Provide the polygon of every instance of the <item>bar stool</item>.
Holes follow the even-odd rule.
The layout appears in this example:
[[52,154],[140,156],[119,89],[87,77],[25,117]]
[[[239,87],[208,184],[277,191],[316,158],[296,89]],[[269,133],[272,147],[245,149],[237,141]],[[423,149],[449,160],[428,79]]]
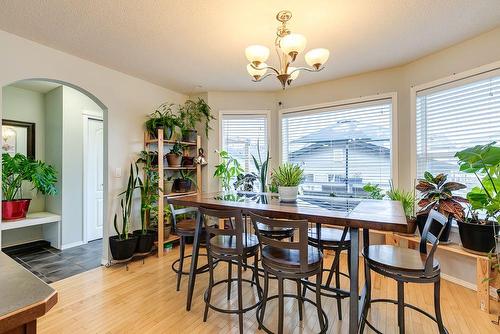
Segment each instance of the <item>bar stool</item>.
[[[208,262],[209,271],[210,275],[208,287],[204,295],[205,307],[203,321],[206,322],[209,308],[222,313],[231,314],[238,314],[239,320],[239,331],[243,334],[243,314],[259,305],[262,297],[262,291],[258,279],[258,271],[257,264],[259,244],[257,237],[253,234],[243,232],[243,222],[241,210],[214,210],[199,207],[199,219],[203,219],[206,224],[206,217],[211,217],[222,219],[229,220],[228,228],[223,229],[205,224],[206,233]],[[219,284],[227,283],[227,298],[229,301],[231,290],[230,288],[233,281],[237,281],[238,305],[238,309],[222,309],[211,304],[212,289]],[[243,281],[257,287],[258,301],[254,304],[243,308],[242,286]],[[214,259],[218,262],[222,261],[228,263],[228,275],[227,279],[214,282]],[[255,280],[242,279],[242,272],[244,268],[244,261],[254,256],[253,276]],[[237,279],[233,278],[231,274],[231,269],[234,262],[237,264]]]
[[[262,303],[257,309],[256,313],[259,329],[263,329],[266,333],[273,333],[263,324],[267,301],[278,298],[278,306],[279,310],[278,321],[278,333],[282,334],[284,325],[284,297],[294,298],[298,300],[299,308],[299,320],[303,321],[303,303],[306,302],[316,306],[320,327],[320,333],[325,333],[328,327],[328,319],[325,312],[321,307],[321,299],[320,288],[322,272],[322,264],[323,256],[320,250],[316,247],[308,245],[308,222],[305,220],[280,220],[263,217],[252,213],[249,213],[258,238],[261,251],[261,261],[264,272],[264,291]],[[258,224],[272,226],[292,228],[298,230],[299,242],[285,241],[270,238],[260,232],[258,228]],[[316,303],[302,296],[301,291],[301,280],[312,276],[316,276]],[[269,274],[274,275],[278,280],[278,295],[268,297],[269,289]],[[284,294],[284,279],[294,280],[297,285],[297,294]]]
[[[371,303],[382,302],[397,304],[398,308],[398,319],[399,333],[405,333],[405,325],[404,308],[406,307],[418,311],[438,324],[439,334],[448,333],[443,324],[440,307],[440,266],[434,255],[441,235],[448,220],[445,216],[434,210],[431,210],[427,219],[422,235],[418,251],[410,249],[389,245],[371,245],[362,250],[365,260],[366,284],[367,290],[365,306],[362,312],[362,319],[360,328],[360,332],[363,332],[365,324],[377,333],[382,333],[367,321],[367,316]],[[404,302],[404,284],[409,282],[416,283],[434,283],[434,299],[435,317],[423,310],[413,305]],[[397,281],[397,300],[387,299],[371,299],[371,280],[370,269],[386,277],[392,278]],[[431,234],[430,227],[434,220],[441,225],[441,229],[438,235]],[[427,242],[432,244],[430,252],[427,252]]]
[[[199,210],[194,207],[175,209],[171,203],[170,206],[172,216],[173,230],[180,238],[179,250],[180,254],[178,259],[172,263],[172,269],[177,275],[176,291],[179,291],[182,275],[189,275],[189,272],[183,271],[184,259],[189,258],[193,255],[185,255],[185,247],[188,237],[194,237],[195,231],[195,226],[196,222],[194,218],[185,218],[178,221],[177,216],[195,213]],[[197,273],[198,274],[204,273],[208,271],[208,264],[198,268]],[[202,256],[206,256],[206,254],[198,254]]]
[[[350,257],[350,240],[349,229],[347,226],[342,230],[335,228],[322,228],[321,226],[318,239],[318,228],[309,228],[309,244],[320,249],[321,251],[328,250],[334,251],[334,258],[330,268],[323,268],[323,272],[329,272],[325,283],[321,287],[321,295],[328,297],[335,298],[337,302],[338,319],[342,321],[342,308],[341,303],[342,299],[349,297],[349,293],[340,290],[340,275],[350,278],[350,260],[347,261],[348,267],[348,274],[344,273],[340,271],[340,256],[342,251],[347,251],[348,260]],[[304,281],[303,295],[305,296],[306,288],[314,292],[314,285],[309,283],[308,281]],[[335,274],[335,289],[331,286],[333,277]]]

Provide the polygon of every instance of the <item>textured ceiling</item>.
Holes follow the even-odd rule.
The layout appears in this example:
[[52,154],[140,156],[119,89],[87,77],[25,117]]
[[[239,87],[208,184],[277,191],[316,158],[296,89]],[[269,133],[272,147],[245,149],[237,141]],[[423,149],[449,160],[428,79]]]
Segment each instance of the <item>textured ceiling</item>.
[[[500,0],[383,0],[373,1],[349,0],[308,1],[300,0],[256,0],[252,1],[234,0],[172,0],[168,1],[138,0],[52,0],[40,1],[18,0],[2,0],[0,4],[0,29],[4,30],[132,75],[184,93],[212,90],[279,90],[278,80],[271,78],[260,84],[252,83],[246,72],[245,46],[258,43],[272,48],[277,22],[274,15],[281,9],[290,9],[294,14],[289,26],[293,31],[304,34],[308,41],[307,48],[325,47],[330,49],[331,56],[326,69],[320,73],[302,73],[293,85],[301,85],[403,64],[494,28],[500,24]],[[276,58],[272,52],[269,64],[275,64]],[[297,63],[303,63],[303,56]]]

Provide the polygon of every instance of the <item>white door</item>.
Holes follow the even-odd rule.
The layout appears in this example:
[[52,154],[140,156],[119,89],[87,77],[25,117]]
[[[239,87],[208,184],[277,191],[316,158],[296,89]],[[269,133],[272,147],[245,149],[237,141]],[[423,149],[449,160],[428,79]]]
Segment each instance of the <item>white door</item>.
[[103,121],[91,118],[86,118],[86,142],[84,155],[85,177],[86,189],[85,194],[86,198],[84,212],[86,228],[86,240],[90,241],[102,238],[103,234]]

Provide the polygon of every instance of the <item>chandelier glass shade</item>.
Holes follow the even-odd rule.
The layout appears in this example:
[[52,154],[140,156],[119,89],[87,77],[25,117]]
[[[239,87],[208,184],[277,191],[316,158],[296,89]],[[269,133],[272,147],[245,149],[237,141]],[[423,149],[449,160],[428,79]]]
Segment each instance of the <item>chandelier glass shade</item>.
[[303,35],[291,32],[286,25],[292,16],[290,11],[285,10],[278,12],[276,19],[282,24],[278,25],[275,42],[275,47],[279,60],[279,67],[270,66],[266,64],[270,54],[269,48],[261,45],[254,45],[248,46],[245,50],[246,57],[250,63],[247,66],[247,70],[254,82],[259,82],[269,76],[276,76],[284,89],[289,85],[299,76],[300,71],[317,72],[323,69],[326,62],[330,55],[329,50],[322,48],[312,49],[305,54],[305,61],[311,67],[294,67],[290,66],[296,59],[298,55],[304,51],[306,47],[307,41]]

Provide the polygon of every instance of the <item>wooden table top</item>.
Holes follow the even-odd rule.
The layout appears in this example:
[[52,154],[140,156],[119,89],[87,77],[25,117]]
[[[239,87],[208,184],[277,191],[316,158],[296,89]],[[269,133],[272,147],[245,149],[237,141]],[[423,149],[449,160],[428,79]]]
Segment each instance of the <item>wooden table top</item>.
[[299,196],[296,203],[281,203],[277,194],[260,194],[242,193],[238,194],[218,193],[203,193],[193,195],[168,198],[168,202],[175,205],[186,206],[204,207],[213,209],[238,208],[244,211],[250,211],[270,217],[296,219],[306,219],[314,223],[319,223],[327,225],[345,226],[396,232],[406,232],[407,224],[403,209],[399,201],[377,200],[311,196]]
[[24,323],[34,320],[43,315],[55,305],[57,301],[57,292],[52,288],[8,256],[0,251],[0,333],[16,327]]

